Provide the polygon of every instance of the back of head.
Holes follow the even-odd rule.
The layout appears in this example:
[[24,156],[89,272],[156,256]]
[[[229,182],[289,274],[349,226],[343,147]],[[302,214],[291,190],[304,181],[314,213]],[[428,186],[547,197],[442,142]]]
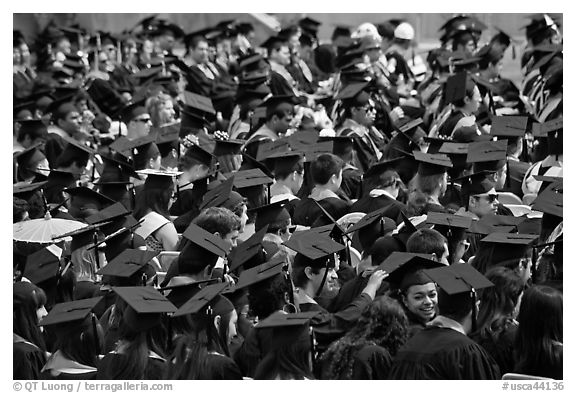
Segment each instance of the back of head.
[[554,340],[559,342],[563,342],[563,294],[559,291],[551,287],[543,285],[535,285],[525,291],[522,300],[518,317],[519,326],[519,331],[518,335],[527,340],[541,339],[542,340]]
[[311,163],[310,170],[314,183],[320,185],[324,185],[328,183],[333,175],[338,176],[342,170],[344,164],[342,160],[338,157],[332,154],[328,153],[327,154],[323,154],[317,157],[317,159]]
[[446,238],[437,231],[433,229],[424,228],[419,230],[410,236],[406,244],[407,252],[427,254],[435,254],[438,259],[444,254],[447,242]]
[[240,229],[240,218],[227,208],[221,207],[211,207],[201,211],[199,215],[193,220],[193,223],[213,234],[218,233],[220,237],[224,237],[233,231]]

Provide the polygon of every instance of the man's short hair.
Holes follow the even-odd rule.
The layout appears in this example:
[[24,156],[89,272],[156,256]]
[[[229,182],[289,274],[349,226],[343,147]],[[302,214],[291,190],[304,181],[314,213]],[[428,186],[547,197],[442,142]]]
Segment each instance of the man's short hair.
[[410,236],[406,244],[407,252],[429,254],[434,254],[439,258],[444,254],[445,250],[444,245],[447,244],[447,239],[437,231],[433,229],[424,228],[417,231]]
[[331,177],[334,175],[338,176],[343,169],[344,163],[342,159],[335,155],[328,153],[318,156],[316,160],[311,163],[310,168],[311,174],[314,184],[322,185],[327,184]]
[[200,227],[213,234],[218,232],[221,237],[224,237],[235,230],[239,230],[241,226],[240,218],[227,208],[219,207],[211,207],[200,212],[200,213],[192,222]]

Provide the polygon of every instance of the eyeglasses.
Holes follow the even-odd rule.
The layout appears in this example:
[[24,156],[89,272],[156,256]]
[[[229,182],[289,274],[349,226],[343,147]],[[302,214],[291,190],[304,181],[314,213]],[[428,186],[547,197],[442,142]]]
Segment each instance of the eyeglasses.
[[133,119],[135,120],[132,120],[136,122],[147,123],[151,121],[151,118],[143,118],[139,119]]

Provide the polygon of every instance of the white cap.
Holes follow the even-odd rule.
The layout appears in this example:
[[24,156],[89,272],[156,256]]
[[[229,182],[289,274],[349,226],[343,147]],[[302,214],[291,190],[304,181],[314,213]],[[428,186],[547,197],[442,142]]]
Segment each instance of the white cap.
[[364,23],[357,27],[357,29],[351,34],[351,38],[355,39],[370,36],[376,38],[381,38],[375,25],[371,23]]
[[394,37],[400,39],[409,40],[413,40],[415,35],[415,33],[414,29],[410,24],[406,22],[403,22],[398,25],[394,31]]

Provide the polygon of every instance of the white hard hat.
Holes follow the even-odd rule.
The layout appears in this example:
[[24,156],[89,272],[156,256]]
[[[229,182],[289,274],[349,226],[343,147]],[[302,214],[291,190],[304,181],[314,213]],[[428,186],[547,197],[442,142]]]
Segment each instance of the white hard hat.
[[414,29],[410,24],[406,22],[403,22],[398,25],[394,31],[394,37],[400,39],[409,40],[413,40],[415,35],[415,33]]
[[355,39],[370,36],[376,38],[381,38],[375,25],[371,23],[364,23],[357,27],[357,29],[351,34],[351,38]]

